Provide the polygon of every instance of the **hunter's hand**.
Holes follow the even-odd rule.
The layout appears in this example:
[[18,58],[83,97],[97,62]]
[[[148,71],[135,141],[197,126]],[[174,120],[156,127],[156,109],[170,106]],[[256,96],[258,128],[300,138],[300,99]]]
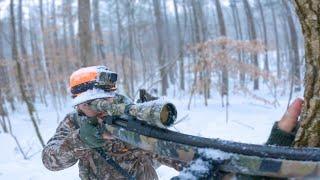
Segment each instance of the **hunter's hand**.
[[100,99],[96,99],[90,102],[89,105],[89,106],[91,109],[99,112],[104,111],[104,108],[108,107],[112,104],[114,99],[112,98],[102,98]]
[[303,101],[303,100],[304,99],[298,98],[293,101],[293,102],[289,107],[287,111],[283,116],[279,122],[278,121],[278,125],[279,129],[280,129],[288,133],[292,132],[292,131],[296,126],[298,122],[298,118],[301,112]]
[[94,117],[90,117],[84,122],[80,125],[79,134],[81,140],[91,148],[95,148],[104,146],[106,142],[103,137],[97,125],[98,125],[98,118]]

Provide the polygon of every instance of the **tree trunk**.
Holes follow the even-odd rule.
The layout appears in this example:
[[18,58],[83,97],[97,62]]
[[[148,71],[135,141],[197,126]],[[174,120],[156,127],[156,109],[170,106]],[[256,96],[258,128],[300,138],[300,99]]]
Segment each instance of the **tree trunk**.
[[45,28],[44,21],[43,4],[43,0],[39,0],[40,19],[40,24],[42,36],[42,40],[41,59],[41,65],[44,73],[45,79],[45,83],[48,88],[50,93],[55,97],[56,92],[55,91],[52,86],[52,81],[49,80],[52,79],[52,75],[49,73],[52,71],[49,71],[51,66],[50,61],[52,64],[52,60],[50,59],[49,58],[49,51],[50,51],[48,46],[49,44],[48,36],[49,36],[48,32]]
[[93,59],[92,39],[90,24],[90,11],[91,13],[90,6],[90,0],[78,0],[78,16],[79,26],[78,26],[80,45],[80,56],[81,66],[88,66]]
[[300,71],[300,60],[299,53],[298,40],[298,36],[296,30],[295,24],[293,20],[291,11],[288,3],[286,0],[282,0],[282,1],[284,5],[288,23],[290,31],[290,45],[291,45],[289,50],[290,56],[293,59],[290,59],[291,65],[291,71],[290,76],[292,76],[294,85],[294,91],[297,92],[301,90],[301,85],[300,87],[301,82]]
[[18,27],[20,46],[20,51],[21,57],[24,63],[24,69],[26,80],[26,93],[34,100],[35,97],[34,92],[34,88],[32,82],[33,82],[32,79],[30,71],[29,60],[27,52],[25,45],[25,37],[23,29],[23,19],[22,0],[19,0],[18,11]]
[[[227,64],[222,64],[222,76],[221,89],[221,93],[222,99],[224,96],[228,96],[229,86],[229,76],[227,68]],[[221,7],[220,2],[219,0],[215,0],[215,5],[217,10],[218,20],[219,26],[220,36],[226,36],[226,29],[223,14]],[[223,45],[221,51],[225,51],[225,47]]]
[[14,5],[14,0],[10,0],[10,22],[12,34],[11,39],[12,46],[11,47],[12,56],[14,61],[15,61],[16,65],[17,76],[20,93],[21,93],[23,101],[26,103],[28,111],[29,114],[34,127],[36,132],[36,134],[43,148],[45,145],[40,132],[39,128],[37,124],[34,105],[32,103],[29,97],[28,97],[24,88],[25,82],[24,77],[22,73],[22,68],[20,63],[19,60],[16,42],[16,35],[15,24]]
[[110,59],[106,60],[108,66],[109,66],[108,64],[113,64],[114,66],[114,71],[118,72],[119,71],[118,69],[118,65],[116,51],[116,44],[113,30],[114,28],[113,29],[113,24],[111,15],[108,15],[108,19],[110,31],[109,35],[110,37],[109,36],[110,40],[109,38],[112,54],[112,60],[113,58],[112,63]]
[[133,40],[134,36],[134,3],[130,0],[128,0],[127,5],[127,10],[128,28],[128,40],[129,40],[128,44],[130,67],[130,97],[134,97],[134,75],[135,77],[134,70],[134,63],[133,63],[135,59],[134,54]]
[[267,30],[265,20],[265,16],[262,5],[261,4],[260,0],[255,1],[257,2],[258,7],[262,22],[263,32],[264,43],[265,49],[264,67],[264,69],[268,74],[269,72],[269,68],[268,51],[268,47]]
[[275,37],[276,49],[276,57],[277,61],[276,59],[277,69],[277,75],[278,79],[281,79],[281,73],[280,68],[281,70],[280,55],[280,48],[279,41],[278,28],[277,21],[274,8],[274,4],[270,1],[272,0],[268,0],[269,5],[270,3],[271,9],[273,25],[273,28]]
[[160,8],[160,4],[159,0],[153,0],[154,14],[156,21],[156,28],[158,45],[157,50],[157,55],[158,61],[160,68],[161,86],[162,91],[161,92],[162,95],[167,95],[168,81],[167,73],[165,69],[166,69],[165,65],[164,52],[164,34],[162,14]]
[[180,78],[179,76],[180,88],[181,90],[185,90],[185,85],[184,62],[184,55],[183,44],[184,44],[182,35],[180,21],[178,12],[177,7],[177,0],[174,0],[174,8],[176,23],[177,29],[178,47],[179,68],[179,72]]
[[4,36],[3,31],[3,19],[0,19],[0,65],[0,75],[1,73],[0,80],[0,90],[2,89],[1,93],[3,93],[2,95],[7,99],[10,104],[12,110],[14,111],[15,109],[13,94],[13,93],[10,89],[10,80],[9,76],[8,67],[4,66],[5,62],[4,50],[3,43]]
[[[72,49],[72,54],[74,57],[74,58],[78,60],[78,47],[76,41],[74,26],[74,19],[73,14],[72,1],[74,0],[65,0],[66,2],[66,10],[65,10],[67,18],[68,24],[68,30],[69,34],[70,42]],[[78,64],[77,62],[76,67],[78,67],[79,62]]]
[[320,67],[320,52],[319,48],[320,36],[320,11],[319,9],[320,5],[320,1],[316,0],[294,0],[294,4],[301,24],[304,37],[305,47],[305,57],[306,69],[304,82],[305,86],[304,99],[304,103],[302,112],[301,117],[301,125],[296,136],[295,142],[295,146],[300,147],[307,146],[316,147],[320,147],[320,110],[319,112],[320,104],[320,75],[319,71]]
[[100,23],[100,15],[99,4],[100,0],[93,0],[93,18],[95,34],[95,41],[97,52],[97,57],[100,61],[101,63],[101,60],[105,60],[106,57],[104,49],[104,42],[102,33]]
[[[232,10],[232,14],[234,22],[235,29],[237,37],[237,39],[243,40],[241,24],[240,23],[239,14],[237,5],[237,1],[236,0],[232,0],[231,2],[230,0],[230,6]],[[244,70],[240,69],[239,76],[240,82],[240,86],[243,87],[244,87],[245,83],[245,74]],[[240,63],[244,63],[243,50],[240,50],[240,52],[238,52],[238,56],[239,60]]]
[[165,64],[171,64],[166,67],[166,70],[169,75],[169,79],[171,84],[175,84],[176,82],[176,72],[174,67],[176,67],[176,63],[172,61],[174,57],[173,56],[173,50],[174,50],[170,45],[173,41],[174,40],[170,39],[171,35],[171,32],[169,20],[167,12],[167,5],[166,7],[167,0],[162,0],[162,6],[164,18],[164,27],[166,36],[164,38],[165,56]]
[[[257,36],[256,37],[256,32],[255,28],[254,21],[250,5],[249,6],[248,0],[243,0],[244,7],[247,20],[249,32],[249,39],[253,41],[254,40],[256,40]],[[253,79],[254,77],[254,85],[253,89],[256,90],[260,89],[259,88],[259,78],[257,73],[255,73]],[[258,71],[259,67],[259,66],[257,53],[253,53],[255,54],[252,54],[253,60],[253,64]]]
[[123,82],[124,90],[128,96],[130,93],[128,80],[126,68],[127,65],[125,61],[125,54],[124,47],[125,45],[123,37],[123,28],[121,19],[120,14],[120,7],[119,5],[120,1],[116,1],[116,11],[117,25],[118,45],[119,53],[121,57],[121,66],[123,73]]

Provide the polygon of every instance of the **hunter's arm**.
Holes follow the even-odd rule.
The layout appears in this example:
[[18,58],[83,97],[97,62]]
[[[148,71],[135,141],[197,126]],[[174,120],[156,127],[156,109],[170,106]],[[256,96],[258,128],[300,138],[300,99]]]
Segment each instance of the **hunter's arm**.
[[55,171],[61,170],[69,167],[75,164],[78,160],[83,151],[86,147],[79,137],[79,131],[72,120],[72,115],[67,115],[63,121],[59,125],[53,137],[49,140],[47,144],[44,148],[42,152],[42,161],[45,167],[50,170]]
[[286,146],[291,146],[293,142],[295,137],[295,133],[294,131],[289,133],[282,130],[278,127],[278,122],[275,122],[272,128],[271,133],[266,143],[268,145]]

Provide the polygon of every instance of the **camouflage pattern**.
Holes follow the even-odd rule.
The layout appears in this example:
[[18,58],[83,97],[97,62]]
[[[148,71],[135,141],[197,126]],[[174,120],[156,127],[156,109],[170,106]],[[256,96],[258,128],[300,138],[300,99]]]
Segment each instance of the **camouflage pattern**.
[[[254,156],[243,155],[239,154],[225,153],[230,157],[228,162],[220,167],[221,170],[227,172],[236,173],[259,176],[278,177],[276,178],[285,177],[316,177],[320,176],[320,162],[304,161],[300,161],[279,159],[267,158],[262,158]],[[194,159],[195,159],[197,152],[202,149],[200,148],[186,145],[154,138],[142,135],[129,131],[114,126],[106,125],[107,130],[119,139],[132,145],[155,153],[164,156],[172,158],[185,163],[188,163]]]
[[[140,120],[147,122],[148,124],[163,128],[165,128],[171,126],[175,121],[177,116],[177,112],[175,107],[173,104],[161,101],[155,100],[157,101],[151,101],[143,103],[136,104],[131,106],[129,110],[129,114],[135,117]],[[168,117],[169,111],[174,114],[172,118]],[[168,106],[169,106],[174,109],[169,109]]]
[[[46,168],[53,171],[58,171],[70,167],[78,162],[79,170],[79,175],[81,179],[88,180],[97,179],[101,180],[108,179],[125,179],[111,166],[105,163],[98,153],[94,150],[90,148],[79,139],[79,123],[81,126],[81,122],[86,121],[87,117],[79,114],[78,112],[72,112],[66,116],[66,117],[59,125],[53,137],[49,140],[42,153],[42,161]],[[119,139],[112,139],[110,140],[106,140],[106,144],[103,148],[119,165],[139,180],[147,180],[158,179],[155,169],[161,164],[163,164],[174,168],[177,170],[181,170],[184,164],[179,161],[174,160],[135,147]],[[131,103],[124,96],[116,95],[114,102],[120,103]],[[117,112],[112,110],[109,112]]]
[[[98,99],[91,102],[90,105],[91,108],[97,111],[104,112],[110,116],[117,116],[125,114],[126,108],[128,108],[128,113],[133,116],[140,120],[147,122],[148,124],[164,128],[171,126],[175,121],[177,116],[177,112],[175,106],[171,103],[155,100],[157,101],[152,101],[143,103],[135,104],[131,104],[127,102],[125,103],[119,102],[116,98],[113,102],[103,99]],[[173,115],[169,117],[169,111]]]

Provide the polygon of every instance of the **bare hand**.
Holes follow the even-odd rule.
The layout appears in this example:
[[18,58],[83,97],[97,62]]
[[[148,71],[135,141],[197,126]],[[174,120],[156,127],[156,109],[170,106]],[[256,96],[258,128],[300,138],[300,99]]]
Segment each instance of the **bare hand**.
[[298,118],[301,112],[303,101],[304,100],[300,98],[296,98],[293,102],[289,107],[287,111],[283,116],[279,122],[278,123],[278,128],[282,130],[289,133],[295,128],[298,122]]

